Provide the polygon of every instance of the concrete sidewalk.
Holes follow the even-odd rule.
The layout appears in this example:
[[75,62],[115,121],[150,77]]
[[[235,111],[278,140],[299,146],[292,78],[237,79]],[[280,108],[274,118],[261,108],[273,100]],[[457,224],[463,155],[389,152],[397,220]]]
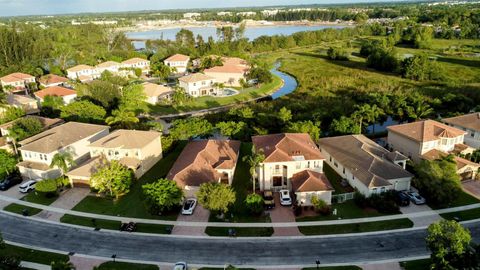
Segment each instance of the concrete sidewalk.
[[360,267],[364,270],[402,270],[399,263],[397,262],[392,262],[390,263],[385,263],[373,264],[363,265]]
[[[57,200],[50,205],[51,207],[55,207],[68,210],[72,209],[74,207],[90,193],[90,190],[85,188],[72,188],[61,194]],[[53,212],[46,210],[44,210],[36,215],[36,217],[53,221],[59,222],[61,217],[64,215],[63,213]]]

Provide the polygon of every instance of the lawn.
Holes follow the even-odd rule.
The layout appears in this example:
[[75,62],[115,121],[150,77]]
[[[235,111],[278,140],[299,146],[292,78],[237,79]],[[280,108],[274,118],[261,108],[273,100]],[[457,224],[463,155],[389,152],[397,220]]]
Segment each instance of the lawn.
[[151,214],[148,210],[143,200],[142,187],[143,184],[149,183],[161,178],[165,177],[173,164],[185,146],[187,142],[182,142],[177,145],[173,151],[168,154],[161,160],[149,171],[135,183],[133,184],[129,193],[116,201],[112,199],[108,198],[92,196],[88,196],[72,209],[76,211],[88,212],[107,215],[151,219],[176,220],[178,212],[167,213],[161,216]]
[[359,270],[363,269],[357,266],[333,266],[331,267],[325,267],[315,268],[317,267],[309,268],[304,268],[301,270],[315,270],[319,269],[326,270]]
[[476,219],[480,218],[480,208],[475,208],[477,209],[466,210],[464,211],[454,212],[442,214],[440,216],[445,219],[450,220],[464,221],[469,220]]
[[336,172],[335,172],[333,168],[326,163],[324,161],[324,165],[323,167],[324,173],[327,178],[332,185],[334,189],[333,195],[345,193],[352,192],[352,188],[350,186],[346,187],[346,188],[341,185],[341,182],[343,178]]
[[416,260],[412,261],[402,262],[399,264],[406,270],[421,270],[430,269],[430,259],[423,259],[421,260]]
[[406,218],[405,219],[401,219],[382,221],[362,223],[350,224],[329,225],[321,226],[305,226],[299,227],[300,232],[305,235],[321,235],[338,234],[357,233],[377,231],[390,230],[413,227],[413,222]]
[[[28,202],[45,205],[49,205],[53,203],[58,197],[47,198],[46,196],[40,193],[34,191],[28,194],[21,199],[22,200]],[[5,207],[3,210],[19,214],[23,214],[23,212],[25,209],[27,210],[29,215],[35,215],[41,212],[42,210],[37,208],[29,207],[13,203]]]
[[[200,270],[226,270],[223,268],[218,268],[203,267],[203,268],[198,269]],[[254,270],[256,269],[250,268],[236,268],[234,269],[245,270]]]
[[193,111],[212,108],[233,104],[247,101],[261,97],[271,93],[280,88],[282,84],[282,80],[278,76],[274,75],[272,83],[264,84],[258,88],[254,87],[242,90],[237,95],[225,97],[217,97],[207,96],[203,97],[195,98],[191,101],[184,104],[184,105],[175,107],[168,105],[159,105],[151,106],[151,113],[154,114],[161,115]]
[[448,208],[456,207],[473,204],[480,203],[480,200],[479,200],[471,195],[463,191],[462,191],[457,199],[451,203],[446,207],[439,207],[436,205],[430,205],[427,200],[427,204],[433,209],[437,209]]
[[0,250],[0,254],[7,256],[14,256],[19,258],[23,261],[33,262],[36,263],[50,265],[54,261],[69,261],[69,256],[60,254],[42,251],[6,244],[6,248]]
[[303,221],[317,221],[326,220],[347,219],[362,218],[369,217],[373,217],[385,215],[380,213],[376,210],[371,208],[363,209],[358,207],[352,199],[343,203],[335,204],[332,205],[332,209],[337,209],[337,215],[324,216],[320,215],[316,216],[308,216],[295,219],[300,222]]
[[[252,228],[232,228],[235,230],[237,238],[238,237],[268,237],[272,235],[274,231],[274,229],[270,227],[256,227]],[[231,228],[219,227],[207,227],[205,231],[206,234],[210,236],[229,236],[228,230]]]
[[117,262],[109,261],[111,262],[106,262],[102,264],[95,268],[95,269],[102,270],[129,270],[133,269],[138,270],[157,270],[161,269],[156,265],[142,264],[129,263],[121,262]]

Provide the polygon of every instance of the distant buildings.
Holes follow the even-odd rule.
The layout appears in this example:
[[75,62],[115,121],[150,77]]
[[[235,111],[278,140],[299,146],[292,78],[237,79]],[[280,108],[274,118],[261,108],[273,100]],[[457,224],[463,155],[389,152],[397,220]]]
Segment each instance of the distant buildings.
[[17,72],[5,76],[0,78],[0,84],[4,90],[10,91],[11,92],[22,91],[26,89],[30,83],[35,83],[35,77],[29,74],[22,73],[18,72]]
[[216,84],[216,80],[212,77],[201,73],[194,73],[178,78],[179,86],[184,89],[185,89],[186,93],[193,97],[197,97],[211,95],[217,95],[218,87],[214,84]]
[[52,86],[54,87],[49,87],[42,90],[40,90],[34,93],[34,95],[39,102],[43,102],[46,96],[52,96],[61,97],[63,101],[64,104],[69,104],[74,101],[74,100],[77,96],[77,92],[74,90],[67,88],[59,86]]
[[201,13],[184,13],[183,16],[183,18],[188,19],[193,19],[201,16]]
[[171,56],[164,60],[164,65],[168,66],[174,70],[174,73],[184,73],[187,71],[189,60],[190,62],[190,57],[185,55],[180,54],[176,54]]
[[65,84],[69,81],[67,78],[53,74],[49,74],[41,77],[38,81],[40,85],[40,86],[44,87],[61,86]]
[[89,65],[85,65],[83,64],[72,67],[66,70],[68,79],[77,80],[81,82],[86,82],[94,80],[99,78],[103,72],[107,71],[113,74],[118,76],[122,76],[126,77],[135,75],[134,70],[139,69],[141,70],[142,74],[148,74],[150,71],[150,61],[140,58],[131,58],[120,63],[113,61],[108,61],[101,63],[94,67]]
[[217,66],[204,70],[205,74],[215,79],[216,82],[225,84],[226,86],[241,87],[241,79],[246,80],[246,76],[250,69],[249,64],[244,60],[240,58],[230,57],[223,57],[222,60],[223,66]]

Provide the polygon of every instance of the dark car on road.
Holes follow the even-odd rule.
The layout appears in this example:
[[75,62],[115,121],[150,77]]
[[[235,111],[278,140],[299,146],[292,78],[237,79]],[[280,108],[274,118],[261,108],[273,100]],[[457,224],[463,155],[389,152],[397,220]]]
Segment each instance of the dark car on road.
[[409,206],[410,204],[410,199],[408,195],[404,192],[397,192],[396,195],[396,201],[399,206]]
[[21,183],[22,181],[22,180],[21,176],[17,173],[14,173],[7,176],[7,177],[2,180],[0,180],[0,189],[1,191],[5,191],[16,185]]
[[263,196],[264,201],[264,205],[266,209],[271,209],[275,208],[275,203],[272,191],[264,191]]

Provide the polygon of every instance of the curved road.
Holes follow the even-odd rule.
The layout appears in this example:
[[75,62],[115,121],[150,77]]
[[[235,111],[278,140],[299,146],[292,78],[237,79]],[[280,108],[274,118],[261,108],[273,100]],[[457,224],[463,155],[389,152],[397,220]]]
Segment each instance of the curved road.
[[[228,263],[239,265],[300,265],[311,264],[318,259],[323,263],[346,263],[384,260],[427,255],[424,239],[426,234],[424,229],[376,234],[366,236],[356,235],[336,237],[309,237],[293,239],[285,238],[228,239],[224,238],[213,238],[167,237],[159,235],[143,235],[104,231],[97,231],[41,221],[19,217],[4,213],[0,213],[0,226],[5,240],[23,244],[81,254],[106,257],[117,254],[117,258],[125,259],[172,263],[185,260],[192,264],[221,265]],[[480,222],[475,222],[467,225],[476,241],[480,240]]]

